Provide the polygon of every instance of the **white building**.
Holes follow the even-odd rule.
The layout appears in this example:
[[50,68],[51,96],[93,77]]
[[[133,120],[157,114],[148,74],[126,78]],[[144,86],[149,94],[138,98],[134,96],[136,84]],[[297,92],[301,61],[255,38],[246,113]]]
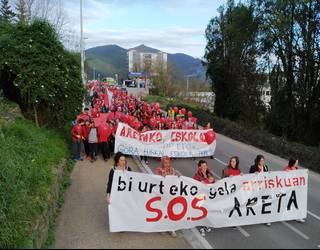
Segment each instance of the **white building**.
[[209,108],[212,112],[214,111],[215,101],[216,97],[214,92],[188,92],[186,96],[186,99],[202,105]]
[[167,53],[161,52],[154,53],[144,52],[140,52],[134,49],[133,49],[128,52],[129,70],[129,72],[134,72],[141,71],[143,72],[149,69],[150,70],[157,66],[158,65],[163,65],[166,70],[167,68],[168,57]]
[[270,108],[271,98],[272,97],[271,94],[271,87],[269,86],[265,86],[262,88],[262,92],[261,99],[264,104],[267,108]]

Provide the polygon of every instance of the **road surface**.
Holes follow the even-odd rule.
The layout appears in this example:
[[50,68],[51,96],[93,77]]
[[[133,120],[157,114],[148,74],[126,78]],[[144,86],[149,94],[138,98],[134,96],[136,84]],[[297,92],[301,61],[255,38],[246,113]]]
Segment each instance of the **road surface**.
[[[139,233],[110,233],[108,226],[108,213],[105,198],[105,189],[107,176],[114,162],[110,159],[107,163],[100,159],[100,160],[93,164],[87,161],[77,163],[71,175],[72,180],[72,184],[66,192],[64,205],[58,219],[55,237],[54,249],[173,249],[192,249],[191,245],[184,238],[182,232],[179,232],[177,238],[173,238],[167,233],[160,234],[158,233],[145,234]],[[133,171],[140,171],[130,158],[128,164],[132,167]]]
[[[313,172],[309,172],[308,218],[305,225],[297,222],[277,223],[273,224],[271,228],[264,225],[258,225],[242,227],[237,229],[216,229],[205,238],[208,243],[214,248],[241,249],[265,249],[269,248],[292,249],[304,249],[309,248],[316,249],[320,249],[320,175]],[[265,152],[256,148],[233,140],[221,135],[217,135],[217,146],[215,159],[206,159],[211,169],[215,174],[217,178],[221,176],[224,169],[230,157],[235,156],[240,156],[240,162],[242,173],[247,173],[255,158],[259,153],[265,156],[267,164],[272,171],[280,171],[287,164],[287,160]],[[174,167],[181,172],[184,176],[193,177],[197,169],[197,162],[190,159],[182,159],[180,160],[174,160]],[[160,164],[159,161],[151,159],[149,166],[153,172]]]

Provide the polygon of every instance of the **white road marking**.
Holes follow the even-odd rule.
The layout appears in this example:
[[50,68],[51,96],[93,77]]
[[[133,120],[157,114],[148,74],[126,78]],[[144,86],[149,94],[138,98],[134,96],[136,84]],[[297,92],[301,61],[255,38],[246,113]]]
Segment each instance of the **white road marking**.
[[233,156],[227,153],[222,153],[229,158],[233,157]]
[[241,227],[237,227],[237,228],[241,233],[244,237],[249,238],[251,235],[245,230]]
[[214,158],[214,159],[223,165],[226,165],[224,166],[228,165],[228,164],[222,161],[217,158]]
[[[310,211],[308,211],[308,214],[316,219],[320,221],[320,216],[319,216],[315,214]],[[227,165],[228,164],[216,158],[214,159],[223,165]]]
[[213,245],[212,247],[211,245],[205,238],[201,236],[199,232],[196,228],[192,228],[191,231],[196,237],[198,241],[202,244],[204,250],[205,249],[214,249]]
[[313,213],[309,211],[308,210],[308,214],[316,219],[320,221],[320,217]]
[[304,239],[306,240],[310,240],[310,237],[306,235],[302,232],[293,226],[286,222],[282,222],[283,226],[284,225],[294,232],[300,236]]
[[[238,230],[244,237],[249,238],[251,236],[246,230],[241,227],[237,227]],[[213,171],[213,175],[219,180],[221,180],[221,177],[214,172]]]

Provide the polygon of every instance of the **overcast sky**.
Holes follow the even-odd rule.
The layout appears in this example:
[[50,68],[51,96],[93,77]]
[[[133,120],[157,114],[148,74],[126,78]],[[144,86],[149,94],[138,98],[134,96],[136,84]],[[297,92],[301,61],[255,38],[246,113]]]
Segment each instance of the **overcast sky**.
[[[217,11],[218,7],[226,3],[226,0],[83,0],[84,4],[84,26],[86,41],[86,48],[103,45],[112,44],[116,44],[125,48],[130,48],[138,45],[143,44],[156,48],[169,53],[185,53],[198,58],[203,57],[206,43],[205,34],[205,30],[211,18],[217,15]],[[64,4],[74,30],[79,31],[79,4],[80,0],[66,0]]]

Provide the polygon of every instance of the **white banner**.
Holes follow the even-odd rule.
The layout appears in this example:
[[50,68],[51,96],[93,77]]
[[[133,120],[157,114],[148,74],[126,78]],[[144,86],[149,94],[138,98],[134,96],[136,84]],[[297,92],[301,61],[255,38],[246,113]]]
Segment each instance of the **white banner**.
[[239,226],[305,219],[307,215],[308,177],[308,170],[297,170],[299,171],[255,174],[224,179],[213,185],[205,185],[190,178],[170,176],[165,178],[153,175],[129,172],[115,172],[110,204],[109,208],[110,226],[110,232],[156,232],[173,231],[192,228],[199,226],[205,226],[217,228]]
[[216,148],[216,140],[214,130],[174,130],[152,131],[140,133],[126,124],[120,123],[116,135],[115,152],[121,152],[128,155],[156,157],[168,156],[174,158],[181,158],[204,157],[213,156]]

